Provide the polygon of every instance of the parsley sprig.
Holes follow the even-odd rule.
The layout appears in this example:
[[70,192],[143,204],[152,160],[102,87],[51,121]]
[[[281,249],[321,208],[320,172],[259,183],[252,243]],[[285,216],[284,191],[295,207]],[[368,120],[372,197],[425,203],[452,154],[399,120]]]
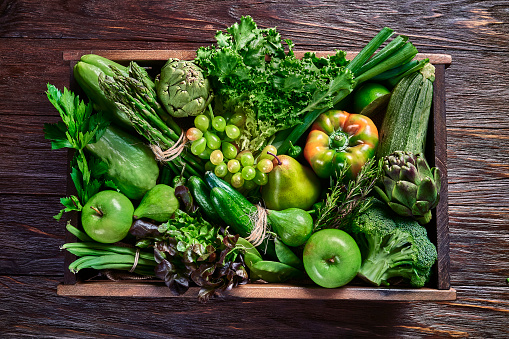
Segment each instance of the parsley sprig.
[[[86,156],[84,150],[85,146],[90,143],[95,143],[103,134],[110,122],[100,113],[93,114],[92,102],[86,103],[71,91],[65,88],[62,94],[54,85],[48,84],[46,93],[49,100],[58,111],[62,120],[53,124],[44,123],[44,130],[45,138],[51,140],[52,149],[70,148],[76,150],[71,166],[71,177],[78,195],[59,199],[64,207],[54,218],[58,220],[62,217],[63,213],[74,210],[80,211],[89,198],[99,191],[103,183],[100,177],[107,172],[107,165],[96,158]],[[105,184],[111,186],[111,182]]]

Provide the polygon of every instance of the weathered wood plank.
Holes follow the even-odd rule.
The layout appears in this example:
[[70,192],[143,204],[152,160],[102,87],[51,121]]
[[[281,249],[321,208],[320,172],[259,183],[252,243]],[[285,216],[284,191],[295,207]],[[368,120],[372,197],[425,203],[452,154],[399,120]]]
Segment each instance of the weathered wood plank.
[[477,205],[474,212],[472,206],[449,206],[450,252],[450,267],[451,285],[454,287],[458,285],[493,286],[507,286],[506,280],[509,276],[509,267],[507,253],[507,245],[509,241],[509,209],[507,204],[502,207]]
[[49,141],[44,139],[43,126],[44,122],[53,123],[59,120],[58,116],[27,116],[22,118],[18,115],[0,115],[0,151],[2,155],[2,160],[0,166],[0,181],[2,185],[0,193],[43,194],[54,194],[65,195],[65,190],[67,163],[67,150],[51,150],[51,145]]
[[[455,289],[442,290],[427,288],[414,289],[410,288],[387,288],[360,286],[345,286],[335,289],[326,289],[315,286],[305,286],[282,284],[271,284],[253,283],[240,286],[229,292],[227,296],[237,298],[274,299],[278,301],[282,299],[292,299],[303,300],[307,299],[320,300],[361,300],[394,301],[433,301],[456,300],[456,293]],[[108,281],[99,282],[87,282],[70,285],[60,284],[57,289],[58,295],[74,297],[139,297],[162,298],[198,298],[199,287],[191,287],[184,295],[176,296],[171,292],[163,282],[137,282],[133,281],[115,282]]]
[[15,195],[0,195],[0,218],[2,226],[0,230],[0,238],[3,242],[2,251],[0,251],[0,274],[56,275],[64,273],[64,252],[58,248],[64,243],[64,233],[66,221],[65,217],[58,223],[52,216],[57,214],[61,207],[58,197],[30,195],[23,196]]
[[[447,129],[448,143],[448,155],[449,181],[453,184],[465,184],[469,182],[476,182],[489,181],[491,187],[497,190],[507,185],[509,174],[509,128],[498,128],[498,123],[493,123],[494,128],[481,128],[480,126],[472,128],[462,127],[452,127]],[[509,120],[509,115],[504,118],[503,114],[497,114],[502,125],[504,120]],[[468,199],[468,194],[462,197]]]
[[508,204],[509,184],[509,179],[490,180],[484,180],[476,182],[461,183],[455,184],[449,184],[449,205],[477,207],[483,206],[484,207],[507,208]]
[[3,337],[24,336],[39,336],[43,333],[49,337],[95,338],[105,336],[115,336],[141,338],[239,336],[258,338],[272,336],[277,329],[277,337],[339,336],[366,337],[377,336],[407,338],[419,336],[460,337],[503,337],[508,335],[506,324],[509,309],[507,288],[479,288],[458,286],[458,300],[441,302],[417,302],[411,303],[341,300],[318,301],[314,300],[281,300],[277,302],[269,299],[241,299],[230,297],[210,301],[204,304],[189,298],[177,298],[158,300],[143,298],[75,297],[62,297],[55,294],[60,278],[44,277],[0,276],[0,305],[9,305],[9,317],[0,317],[0,333]]
[[10,0],[2,3],[2,20],[0,24],[0,37],[7,38],[27,37],[32,38],[122,40],[129,31],[129,40],[187,42],[211,42],[217,29],[222,30],[239,20],[242,15],[252,15],[260,27],[277,27],[285,37],[293,39],[297,44],[343,46],[350,47],[367,42],[381,27],[388,26],[411,37],[418,47],[436,46],[461,50],[480,51],[507,48],[508,43],[505,4],[503,0],[482,2],[470,0],[430,2],[424,1],[408,1],[404,3],[391,1],[378,1],[376,5],[369,1],[344,2],[330,1],[315,2],[301,1],[297,3],[288,0],[275,2],[266,0],[260,1],[255,4],[251,1],[225,1],[215,2],[211,9],[210,1],[178,2],[153,1],[142,6],[136,1],[111,1],[103,3],[80,1],[67,2],[57,1],[46,1],[43,6],[35,0],[19,2]]

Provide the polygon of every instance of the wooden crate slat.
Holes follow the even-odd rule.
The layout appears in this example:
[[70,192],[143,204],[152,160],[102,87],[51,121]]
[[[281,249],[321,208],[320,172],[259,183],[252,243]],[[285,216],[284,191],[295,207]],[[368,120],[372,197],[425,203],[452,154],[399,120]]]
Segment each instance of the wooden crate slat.
[[[328,289],[317,287],[307,287],[283,284],[271,284],[254,283],[236,287],[225,295],[229,297],[248,298],[291,299],[344,300],[342,299],[358,300],[405,301],[455,300],[457,292],[453,289],[441,290],[427,288],[411,289],[391,288],[346,286],[334,289]],[[79,297],[89,296],[98,297],[175,297],[197,298],[199,287],[191,287],[184,295],[176,296],[162,283],[150,282],[145,283],[133,282],[107,282],[94,282],[78,283],[74,285],[59,285],[57,291],[59,295]]]
[[[79,50],[75,51],[65,51],[62,58],[66,61],[78,61],[82,55],[89,54],[96,54],[113,60],[120,61],[143,60],[149,61],[158,60],[166,60],[170,58],[176,58],[185,60],[194,59],[196,55],[196,50]],[[420,60],[428,58],[432,64],[443,64],[447,66],[451,64],[452,60],[451,55],[444,54],[418,53],[416,59]],[[311,52],[316,53],[317,56],[322,57],[336,53],[333,51],[299,51],[294,51],[297,58],[301,57],[307,52]],[[354,58],[359,52],[347,52],[346,58],[350,60]]]

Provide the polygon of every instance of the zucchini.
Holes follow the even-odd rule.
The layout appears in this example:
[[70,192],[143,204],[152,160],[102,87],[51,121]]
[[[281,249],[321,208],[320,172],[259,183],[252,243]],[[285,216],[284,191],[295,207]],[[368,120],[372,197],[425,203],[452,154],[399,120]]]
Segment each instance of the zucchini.
[[196,176],[191,176],[187,181],[187,186],[190,190],[193,197],[196,202],[205,215],[206,218],[214,222],[220,222],[221,218],[214,207],[210,198],[210,190],[206,183],[200,178]]
[[433,91],[434,72],[435,67],[428,63],[417,72],[407,75],[397,84],[392,93],[380,131],[378,148],[376,154],[378,158],[382,158],[396,151],[402,151],[411,152],[415,154],[424,154],[425,150],[426,137],[431,107]]

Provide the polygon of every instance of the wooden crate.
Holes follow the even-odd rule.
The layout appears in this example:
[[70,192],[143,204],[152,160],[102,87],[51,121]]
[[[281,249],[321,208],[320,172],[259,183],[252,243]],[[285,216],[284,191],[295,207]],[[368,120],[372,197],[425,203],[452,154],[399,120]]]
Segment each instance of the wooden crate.
[[[412,288],[375,287],[363,286],[346,286],[334,289],[321,288],[315,285],[302,285],[251,283],[233,289],[228,295],[232,297],[245,298],[321,299],[343,299],[405,301],[428,300],[454,300],[457,292],[450,286],[449,267],[448,189],[447,172],[447,153],[445,98],[445,71],[451,62],[451,56],[443,54],[420,54],[415,58],[420,59],[428,58],[436,68],[433,102],[429,133],[426,157],[431,166],[437,166],[441,172],[441,197],[432,221],[427,225],[429,238],[437,245],[438,258],[433,277],[428,287],[416,289]],[[64,282],[57,287],[57,294],[64,296],[106,296],[151,297],[175,297],[161,281],[87,281],[83,276],[71,273],[67,268],[70,263],[75,260],[75,256],[66,251],[64,265]],[[65,51],[62,58],[70,63],[70,88],[79,92],[79,87],[73,77],[72,69],[82,55],[92,53],[97,54],[124,64],[132,60],[148,67],[161,67],[168,58],[176,58],[188,60],[195,58],[195,51],[188,50],[91,50],[87,51]],[[197,297],[199,287],[191,287],[182,297]],[[77,239],[67,231],[65,242],[73,242]],[[74,187],[69,177],[68,182],[68,193],[73,195]],[[71,219],[74,226],[79,224],[77,213]],[[319,56],[325,56],[333,53],[324,51],[315,53]],[[301,57],[306,51],[295,51],[296,56]],[[347,53],[347,58],[352,59],[357,53]]]

